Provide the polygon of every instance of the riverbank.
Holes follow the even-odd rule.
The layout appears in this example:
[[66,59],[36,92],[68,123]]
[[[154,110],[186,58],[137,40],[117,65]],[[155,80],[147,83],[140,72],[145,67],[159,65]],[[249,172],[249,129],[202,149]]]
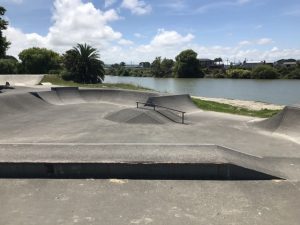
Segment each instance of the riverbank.
[[218,98],[213,98],[201,97],[193,96],[193,98],[202,100],[207,101],[217,102],[219,103],[226,104],[237,107],[244,108],[250,110],[254,110],[256,111],[265,109],[270,110],[281,110],[285,107],[282,105],[278,105],[267,103],[255,101],[250,101],[234,99]]

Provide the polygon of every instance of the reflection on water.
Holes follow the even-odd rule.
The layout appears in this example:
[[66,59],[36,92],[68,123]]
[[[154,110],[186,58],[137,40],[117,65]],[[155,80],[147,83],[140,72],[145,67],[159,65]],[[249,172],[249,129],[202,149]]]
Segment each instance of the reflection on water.
[[185,94],[187,93],[194,96],[213,97],[259,101],[272,103],[276,104],[291,105],[296,103],[300,103],[300,80],[250,80],[218,79],[186,79],[164,78],[165,79],[155,78],[126,77],[110,76],[105,76],[105,83],[129,83],[153,89],[162,92],[166,92],[174,94]]

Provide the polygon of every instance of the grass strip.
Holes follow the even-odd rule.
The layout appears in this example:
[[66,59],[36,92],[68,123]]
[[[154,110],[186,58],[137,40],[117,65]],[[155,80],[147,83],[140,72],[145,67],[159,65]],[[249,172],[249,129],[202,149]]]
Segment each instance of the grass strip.
[[267,118],[271,117],[277,114],[281,110],[272,110],[268,109],[256,110],[252,110],[235,106],[234,106],[227,104],[204,100],[193,98],[192,97],[193,102],[201,109],[207,111],[212,111],[226,113],[241,115],[254,117]]

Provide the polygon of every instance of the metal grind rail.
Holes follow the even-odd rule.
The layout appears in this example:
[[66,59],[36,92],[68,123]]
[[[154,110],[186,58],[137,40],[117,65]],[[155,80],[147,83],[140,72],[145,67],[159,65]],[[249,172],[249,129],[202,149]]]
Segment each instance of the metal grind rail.
[[[181,114],[181,123],[184,124],[185,114],[186,112],[171,108],[155,104],[151,103],[137,102],[136,101],[137,107],[137,108],[141,108],[138,106],[141,104],[143,104],[144,108],[145,106],[148,107],[153,107],[153,109],[155,112],[157,108],[161,108],[173,111]],[[177,116],[179,115],[177,114],[176,114]]]

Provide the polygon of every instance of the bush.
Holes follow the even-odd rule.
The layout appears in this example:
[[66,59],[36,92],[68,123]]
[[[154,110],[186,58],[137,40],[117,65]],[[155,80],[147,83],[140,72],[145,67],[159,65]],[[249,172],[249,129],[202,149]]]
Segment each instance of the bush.
[[13,59],[0,59],[0,74],[17,74],[18,72],[18,67],[19,65],[18,61],[17,61]]
[[241,69],[229,69],[228,71],[227,69],[227,74],[226,74],[228,78],[241,79],[250,79],[251,77],[251,72],[249,70]]
[[284,78],[291,79],[300,79],[300,68],[298,68],[294,70],[287,74]]
[[276,69],[270,66],[266,65],[262,65],[253,69],[252,73],[251,78],[256,79],[276,79],[280,76]]
[[61,78],[66,81],[71,81],[73,78],[74,77],[72,73],[65,70],[63,70],[60,74]]

